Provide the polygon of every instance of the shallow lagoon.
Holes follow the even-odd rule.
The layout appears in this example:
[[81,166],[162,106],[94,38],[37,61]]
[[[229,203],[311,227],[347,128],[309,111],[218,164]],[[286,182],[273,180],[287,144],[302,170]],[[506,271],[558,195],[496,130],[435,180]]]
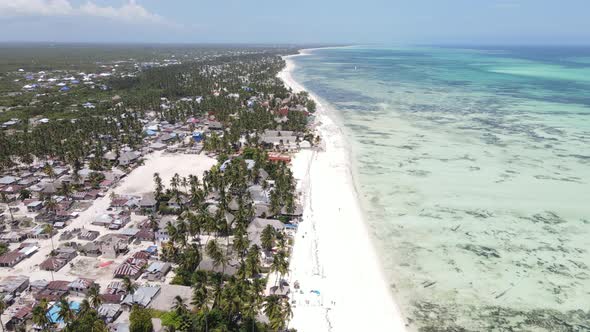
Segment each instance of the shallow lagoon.
[[350,141],[356,180],[363,207],[393,293],[413,328],[422,331],[461,330],[576,331],[590,328],[590,100],[590,63],[581,60],[590,57],[589,48],[479,48],[357,48],[315,50],[311,55],[295,58],[294,77],[333,108]]

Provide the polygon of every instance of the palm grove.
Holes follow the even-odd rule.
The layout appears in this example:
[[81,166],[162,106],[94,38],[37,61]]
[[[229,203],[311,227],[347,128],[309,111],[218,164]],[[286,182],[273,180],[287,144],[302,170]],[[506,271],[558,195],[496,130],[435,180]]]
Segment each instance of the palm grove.
[[[190,311],[184,306],[166,314],[164,324],[179,331],[208,329],[233,331],[242,329],[246,331],[281,330],[292,313],[287,298],[276,295],[262,296],[266,283],[262,273],[269,271],[262,268],[261,251],[274,252],[270,270],[284,276],[288,271],[288,245],[286,236],[270,227],[265,228],[261,240],[261,246],[250,243],[246,230],[254,215],[252,203],[246,190],[248,183],[259,183],[258,168],[248,169],[242,157],[236,157],[222,173],[217,165],[200,180],[194,175],[187,179],[173,178],[165,189],[158,174],[154,174],[155,196],[162,207],[166,201],[178,197],[188,197],[187,203],[177,212],[179,216],[175,223],[170,222],[165,226],[170,238],[162,249],[162,259],[178,264],[173,283],[191,286],[193,290],[192,304],[195,310]],[[294,209],[294,181],[289,169],[283,164],[266,164],[263,151],[254,148],[246,152],[253,154],[261,167],[271,170],[270,177],[276,182],[271,198],[271,215],[279,215],[283,208]],[[207,272],[197,268],[204,257],[210,259],[218,272]],[[266,326],[255,321],[261,310],[268,316],[270,323]],[[206,198],[213,194],[219,198],[212,212]],[[231,218],[227,218],[231,201],[238,206]],[[230,276],[224,273],[230,266],[238,271]],[[161,212],[170,212],[164,208]]]

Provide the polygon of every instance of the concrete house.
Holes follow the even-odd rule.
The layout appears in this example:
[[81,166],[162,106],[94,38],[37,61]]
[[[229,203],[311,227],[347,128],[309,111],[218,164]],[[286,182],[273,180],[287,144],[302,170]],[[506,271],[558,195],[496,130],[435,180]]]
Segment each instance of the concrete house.
[[40,300],[44,298],[50,301],[55,301],[59,300],[62,296],[67,295],[69,291],[69,286],[70,282],[63,280],[56,280],[48,283],[47,287],[34,295],[35,300]]
[[57,255],[50,257],[40,264],[40,269],[48,271],[54,271],[54,272],[58,271],[69,262],[77,256],[77,251],[73,248],[66,248],[62,247],[57,249],[56,250]]
[[130,151],[126,152],[122,152],[118,159],[119,165],[126,166],[131,164],[135,162],[139,159],[139,153],[133,151]]
[[151,212],[155,212],[157,203],[157,201],[155,198],[153,193],[148,193],[150,194],[145,194],[143,195],[141,201],[140,199],[139,205],[140,209],[146,211]]
[[28,288],[29,284],[29,277],[25,276],[9,276],[0,281],[0,293],[2,294],[14,296],[24,291]]
[[134,304],[144,308],[148,306],[152,301],[159,293],[161,288],[158,285],[153,287],[141,287],[137,288],[133,294],[128,294],[123,300],[121,304],[126,307],[131,308]]
[[158,262],[152,262],[148,267],[146,270],[147,278],[150,281],[161,281],[170,270],[171,269],[171,265],[170,263],[162,262],[156,261]]
[[0,267],[13,267],[20,262],[26,258],[28,256],[25,254],[18,249],[6,253],[1,256],[0,257]]
[[113,322],[119,317],[122,312],[122,308],[120,304],[110,303],[103,303],[98,309],[98,314],[107,324]]
[[70,283],[68,286],[70,291],[77,294],[77,295],[82,296],[86,295],[90,289],[96,285],[96,284],[93,279],[83,278],[78,278]]
[[26,205],[28,213],[29,212],[36,212],[42,209],[43,207],[43,202],[41,201],[34,201]]

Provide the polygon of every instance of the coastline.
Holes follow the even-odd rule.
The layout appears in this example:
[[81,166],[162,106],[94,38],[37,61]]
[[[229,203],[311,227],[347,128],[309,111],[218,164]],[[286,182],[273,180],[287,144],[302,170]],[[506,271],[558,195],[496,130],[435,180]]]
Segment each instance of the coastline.
[[[290,284],[297,282],[301,288],[292,293],[291,298],[294,314],[289,326],[302,331],[406,331],[403,317],[390,291],[366,226],[353,178],[349,149],[341,129],[334,120],[333,116],[319,98],[308,91],[317,104],[316,119],[316,128],[322,138],[321,150],[300,151],[293,160],[293,173],[298,182],[298,191],[304,204],[304,219],[297,232],[290,265]],[[278,77],[296,92],[307,90],[290,75],[296,65],[289,58],[308,54],[311,50],[306,48],[296,55],[283,57],[288,63]]]

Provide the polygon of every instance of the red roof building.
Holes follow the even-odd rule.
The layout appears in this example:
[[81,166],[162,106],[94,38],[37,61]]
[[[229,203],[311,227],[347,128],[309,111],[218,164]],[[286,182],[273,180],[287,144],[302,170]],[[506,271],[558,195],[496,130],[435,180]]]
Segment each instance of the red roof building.
[[62,267],[66,265],[67,261],[66,260],[55,257],[49,257],[49,258],[42,262],[39,266],[42,270],[49,271],[55,271],[53,272],[59,271]]
[[268,156],[268,160],[274,162],[281,162],[290,163],[291,161],[291,157],[287,155],[284,155],[276,153],[269,153]]
[[12,267],[19,263],[21,261],[26,258],[26,255],[23,253],[18,249],[13,251],[5,253],[1,256],[0,257],[0,267]]
[[145,259],[128,258],[128,259],[115,269],[114,274],[113,272],[115,278],[121,278],[128,277],[133,279],[137,279],[141,274],[143,269],[147,264],[147,260]]

